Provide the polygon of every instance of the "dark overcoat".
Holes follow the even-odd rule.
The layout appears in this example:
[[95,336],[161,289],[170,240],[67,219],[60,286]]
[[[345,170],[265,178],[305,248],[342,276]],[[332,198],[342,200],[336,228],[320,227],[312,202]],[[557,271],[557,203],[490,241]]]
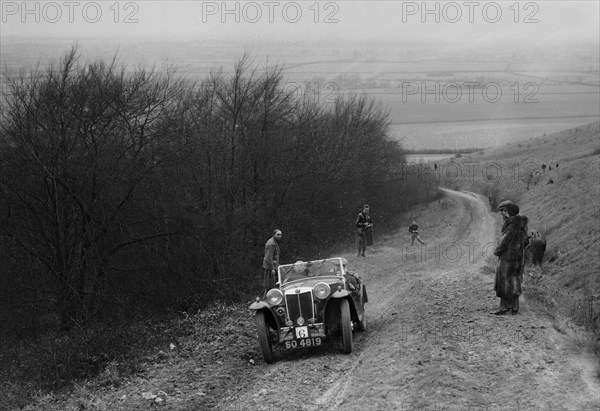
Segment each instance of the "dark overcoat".
[[279,243],[275,237],[271,237],[265,244],[265,249],[263,263],[263,268],[266,270],[277,270],[279,265],[279,253],[280,255]]
[[366,226],[373,223],[369,214],[365,214],[361,211],[358,215],[355,225],[358,229],[358,234],[359,244],[362,246],[372,246],[373,242],[372,227],[366,228]]
[[501,240],[493,253],[500,258],[496,269],[495,286],[496,296],[502,298],[512,298],[521,294],[521,286],[522,276],[524,269],[525,245],[527,237],[528,227],[527,228],[528,220],[526,216],[516,215],[508,218],[504,223],[501,230]]

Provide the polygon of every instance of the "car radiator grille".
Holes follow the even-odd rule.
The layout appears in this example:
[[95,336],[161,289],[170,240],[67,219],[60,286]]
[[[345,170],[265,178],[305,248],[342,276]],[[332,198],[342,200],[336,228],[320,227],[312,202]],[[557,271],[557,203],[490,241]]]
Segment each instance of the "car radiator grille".
[[304,326],[310,318],[314,318],[314,308],[312,292],[307,292],[296,294],[290,294],[286,295],[286,303],[290,319],[294,324],[294,326],[298,326],[297,321],[300,316],[304,318]]

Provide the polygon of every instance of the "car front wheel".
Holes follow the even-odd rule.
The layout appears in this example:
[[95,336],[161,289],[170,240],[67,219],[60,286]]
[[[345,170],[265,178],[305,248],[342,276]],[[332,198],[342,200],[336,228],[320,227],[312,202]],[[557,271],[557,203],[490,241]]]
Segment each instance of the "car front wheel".
[[349,302],[345,299],[340,302],[341,320],[342,337],[343,347],[343,352],[347,354],[351,353],[353,348],[352,335],[352,324],[350,312]]
[[357,325],[357,331],[362,332],[366,331],[367,327],[366,313],[363,312],[362,321],[359,321]]
[[255,317],[257,328],[258,339],[260,348],[265,362],[269,364],[273,362],[273,358],[272,347],[271,341],[269,333],[269,328],[266,322],[265,313],[262,311],[257,311]]

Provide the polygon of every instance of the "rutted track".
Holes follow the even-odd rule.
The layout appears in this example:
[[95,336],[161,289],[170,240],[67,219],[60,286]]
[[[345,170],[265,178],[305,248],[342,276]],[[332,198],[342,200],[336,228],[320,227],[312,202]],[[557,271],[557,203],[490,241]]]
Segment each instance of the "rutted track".
[[[499,303],[493,291],[492,250],[496,240],[499,222],[488,210],[487,201],[478,194],[449,191],[444,211],[448,219],[439,218],[440,210],[424,210],[420,220],[425,228],[426,246],[409,246],[407,233],[402,232],[380,241],[365,260],[348,255],[350,263],[364,278],[369,291],[368,333],[355,333],[354,353],[344,356],[338,342],[311,349],[291,351],[277,350],[277,362],[271,365],[261,364],[253,369],[248,380],[222,400],[218,408],[226,410],[295,409],[391,410],[430,409],[599,409],[600,403],[598,381],[590,376],[591,363],[578,352],[569,338],[554,329],[550,320],[532,311],[526,300],[527,286],[520,313],[515,316],[496,316],[488,314]],[[436,215],[438,226],[427,226],[426,221]]]

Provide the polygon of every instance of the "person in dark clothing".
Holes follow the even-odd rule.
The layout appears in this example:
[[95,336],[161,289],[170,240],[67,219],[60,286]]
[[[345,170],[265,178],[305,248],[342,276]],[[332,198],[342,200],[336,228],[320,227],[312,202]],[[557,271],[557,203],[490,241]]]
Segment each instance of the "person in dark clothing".
[[[532,232],[527,238],[525,248],[525,259],[526,263],[531,261],[532,268],[538,266],[539,268],[539,273],[538,278],[542,277],[544,273],[543,265],[542,264],[547,245],[546,239],[543,239],[539,231]],[[533,277],[532,270],[528,274]]]
[[528,217],[519,215],[519,207],[510,201],[504,201],[499,204],[497,209],[502,213],[503,219],[503,223],[501,231],[501,237],[498,245],[493,253],[499,258],[495,278],[495,286],[496,296],[501,299],[499,309],[492,314],[503,315],[510,311],[515,315],[519,309],[519,297],[521,294],[521,285],[525,261],[525,247],[527,236],[528,226]]
[[425,245],[425,241],[424,243],[419,236],[419,228],[415,219],[409,227],[409,232],[411,235],[411,246],[414,245],[415,238],[418,241],[423,245]]
[[347,287],[350,292],[359,292],[360,288],[360,285],[362,281],[359,275],[347,268],[347,261],[344,257],[342,260],[344,269],[344,275],[346,282]]
[[369,205],[365,204],[362,211],[358,215],[355,224],[357,228],[358,240],[358,256],[365,256],[366,247],[372,245],[372,228],[373,224],[371,220],[370,214],[370,210]]
[[263,263],[263,285],[266,294],[271,289],[276,287],[277,279],[277,270],[279,266],[279,253],[280,255],[279,243],[282,237],[282,231],[278,229],[273,231],[273,236],[266,242]]

